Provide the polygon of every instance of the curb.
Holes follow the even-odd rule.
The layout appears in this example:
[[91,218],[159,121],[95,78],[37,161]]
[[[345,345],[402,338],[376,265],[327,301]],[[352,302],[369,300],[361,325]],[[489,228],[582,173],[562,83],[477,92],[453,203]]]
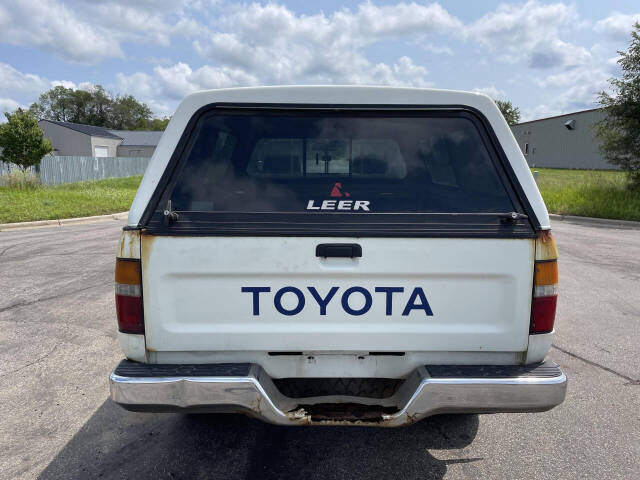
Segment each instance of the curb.
[[640,222],[636,221],[619,220],[613,219],[608,219],[589,217],[574,216],[570,215],[549,214],[550,220],[561,221],[566,221],[566,222],[596,226],[611,227],[625,228],[640,229]]
[[39,227],[50,226],[61,226],[70,224],[94,222],[106,220],[117,220],[126,219],[129,211],[104,215],[85,217],[81,217],[65,219],[55,219],[36,221],[0,224],[0,231]]

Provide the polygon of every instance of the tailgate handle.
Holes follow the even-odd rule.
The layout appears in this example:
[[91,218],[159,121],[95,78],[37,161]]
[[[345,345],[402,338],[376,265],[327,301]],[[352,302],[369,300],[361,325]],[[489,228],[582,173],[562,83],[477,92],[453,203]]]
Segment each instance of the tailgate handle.
[[349,258],[360,257],[362,256],[362,247],[358,244],[336,243],[329,243],[325,244],[318,244],[316,248],[316,257],[345,257]]

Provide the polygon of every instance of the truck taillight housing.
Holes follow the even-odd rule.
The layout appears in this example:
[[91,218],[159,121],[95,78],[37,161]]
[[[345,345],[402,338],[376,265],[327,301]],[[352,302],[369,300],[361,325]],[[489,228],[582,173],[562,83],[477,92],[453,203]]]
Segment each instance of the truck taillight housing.
[[534,286],[531,317],[530,324],[530,333],[535,334],[548,333],[553,331],[556,311],[558,288],[558,281],[557,250],[554,239],[549,231],[542,231],[536,243],[535,265],[534,276]]
[[119,331],[123,333],[144,334],[144,323],[142,303],[142,290],[140,261],[137,259],[117,258],[115,272],[115,298],[118,327]]

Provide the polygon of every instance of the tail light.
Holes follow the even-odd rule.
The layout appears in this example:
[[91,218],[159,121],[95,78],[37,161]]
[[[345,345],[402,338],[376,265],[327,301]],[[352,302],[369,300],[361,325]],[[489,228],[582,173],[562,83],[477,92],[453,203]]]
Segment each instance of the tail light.
[[549,231],[542,231],[536,243],[535,267],[534,276],[534,287],[530,325],[530,334],[550,333],[553,330],[557,303],[558,283],[557,250],[554,239]]
[[134,259],[116,258],[115,281],[115,297],[118,326],[119,332],[126,333],[140,334],[144,333],[144,322],[142,304],[141,271],[139,259]]

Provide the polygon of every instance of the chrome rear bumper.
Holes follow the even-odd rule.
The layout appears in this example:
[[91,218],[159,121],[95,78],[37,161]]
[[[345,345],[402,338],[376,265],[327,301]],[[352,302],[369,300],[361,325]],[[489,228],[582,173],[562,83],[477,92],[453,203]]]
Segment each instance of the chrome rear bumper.
[[[180,365],[143,364],[126,361],[121,362],[110,375],[111,399],[126,409],[136,411],[186,411],[246,413],[271,423],[287,425],[322,424],[350,424],[388,426],[407,425],[434,414],[455,413],[537,412],[548,410],[562,403],[566,395],[567,378],[557,365],[551,362],[527,366],[428,366],[417,368],[391,397],[381,399],[339,395],[301,398],[289,398],[280,393],[271,379],[259,365],[250,364]],[[323,413],[317,413],[327,406],[331,406]],[[369,410],[362,416],[361,407]]]

